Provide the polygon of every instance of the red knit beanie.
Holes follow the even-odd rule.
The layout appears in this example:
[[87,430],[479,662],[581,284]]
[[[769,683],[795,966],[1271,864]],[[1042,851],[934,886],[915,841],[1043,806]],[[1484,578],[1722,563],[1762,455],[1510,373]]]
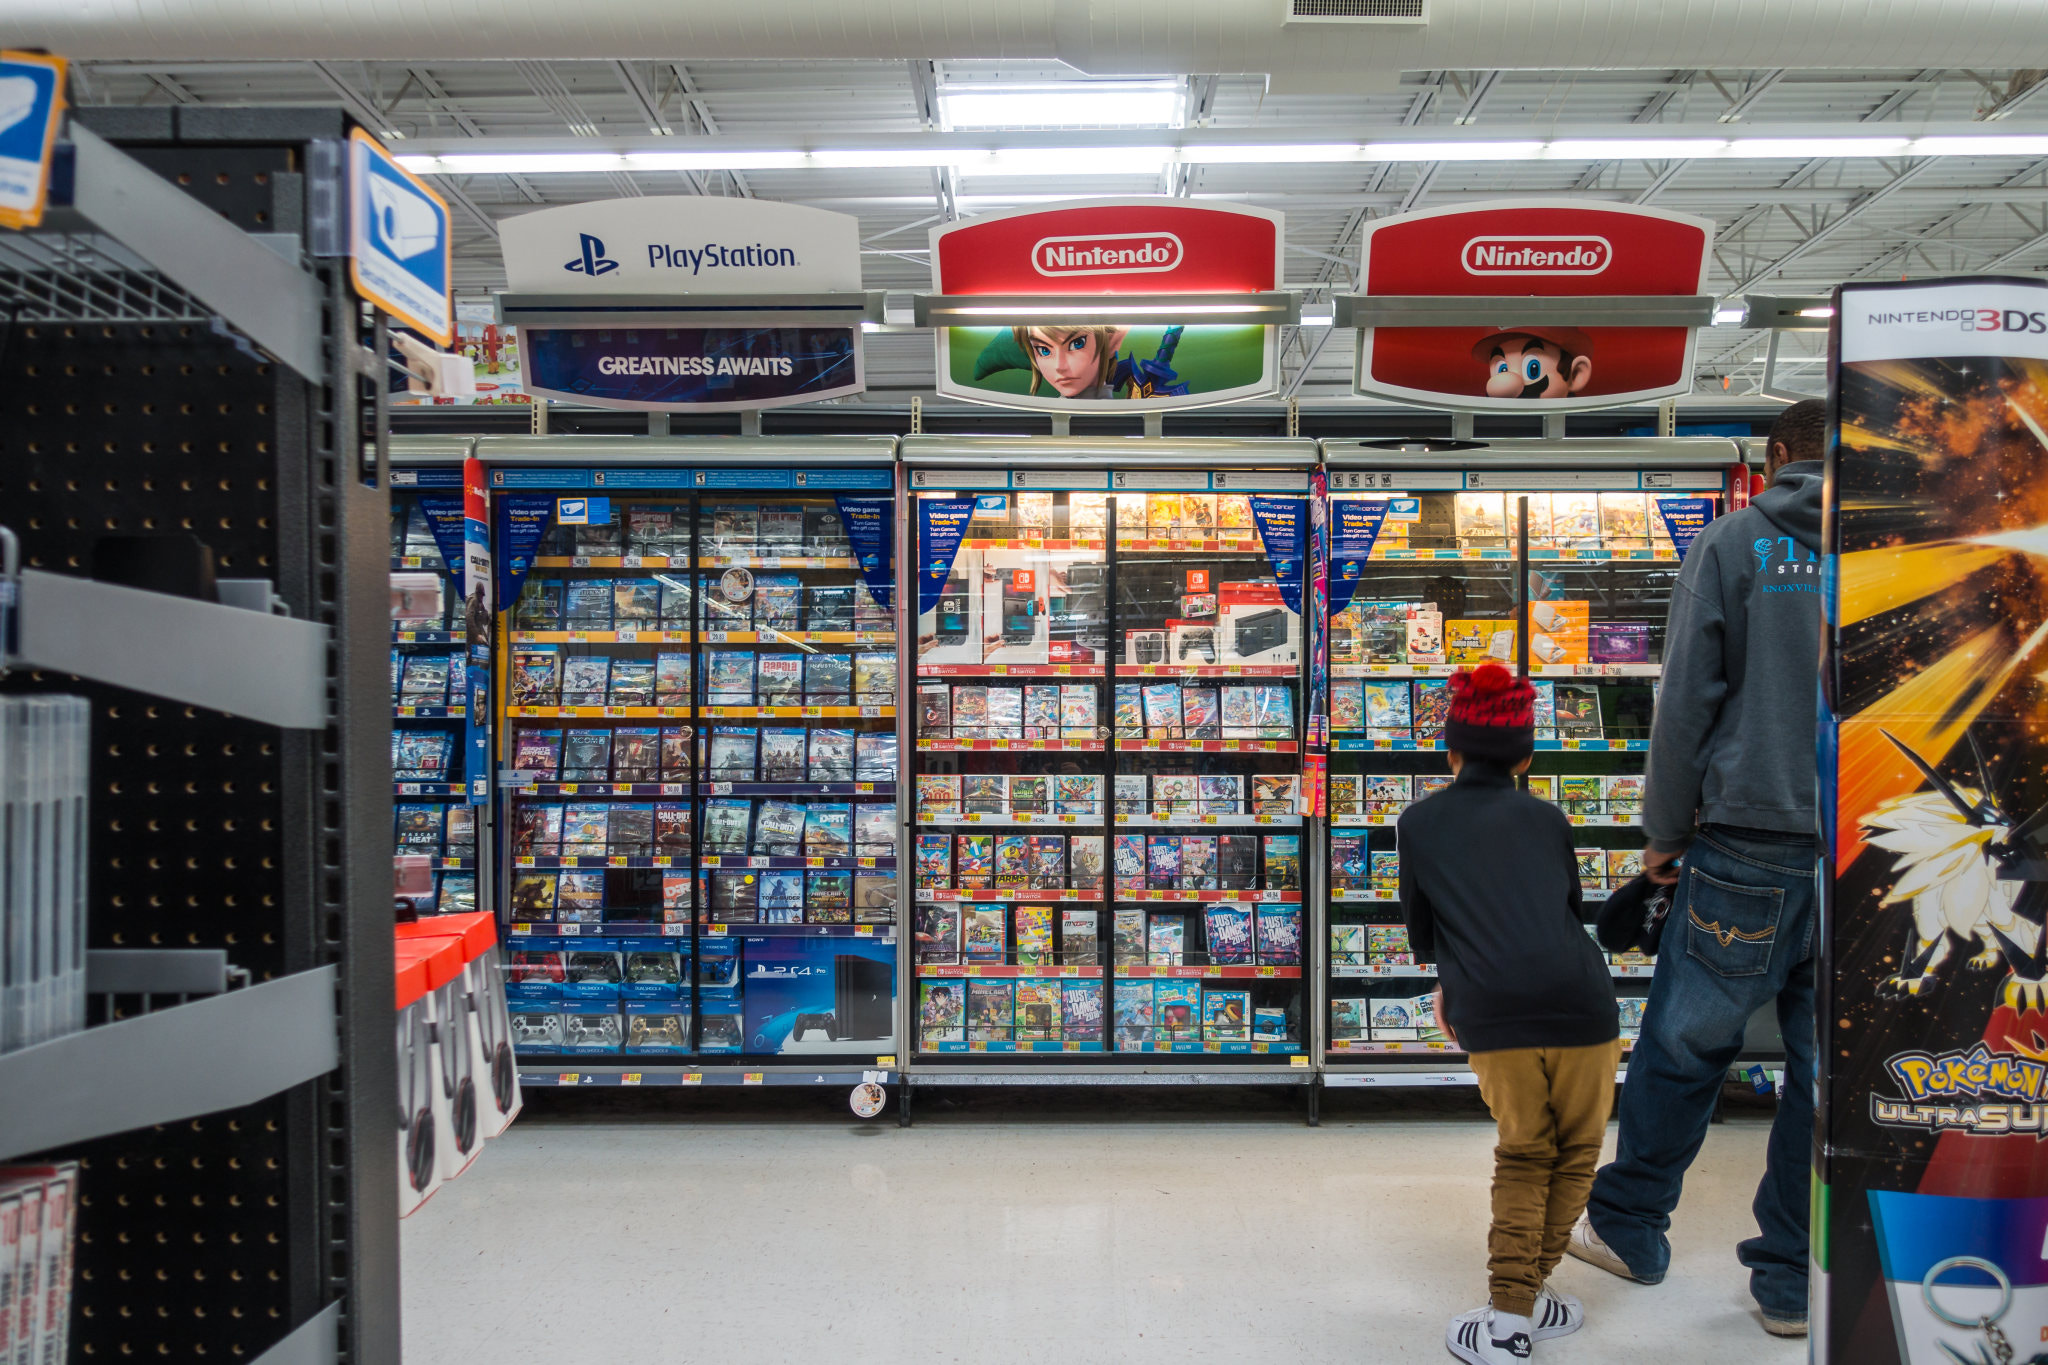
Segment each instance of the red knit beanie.
[[1533,752],[1534,730],[1534,689],[1499,664],[1487,663],[1473,670],[1462,670],[1449,678],[1450,708],[1444,732],[1445,747],[1471,757],[1486,759],[1511,767]]

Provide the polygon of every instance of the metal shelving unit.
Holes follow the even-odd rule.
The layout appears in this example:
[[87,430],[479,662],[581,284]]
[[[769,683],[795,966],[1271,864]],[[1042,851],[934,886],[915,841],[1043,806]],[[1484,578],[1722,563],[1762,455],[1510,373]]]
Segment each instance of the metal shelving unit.
[[[59,149],[52,206],[39,230],[0,236],[0,518],[21,538],[20,652],[1,687],[85,695],[92,709],[89,989],[98,1003],[87,1030],[0,1059],[0,1156],[60,1155],[83,1163],[73,1356],[386,1361],[399,1358],[395,1060],[386,836],[388,821],[382,332],[331,255],[345,115],[325,108],[77,110]],[[89,580],[100,536],[178,534],[206,543],[222,580],[256,580],[250,610]]]

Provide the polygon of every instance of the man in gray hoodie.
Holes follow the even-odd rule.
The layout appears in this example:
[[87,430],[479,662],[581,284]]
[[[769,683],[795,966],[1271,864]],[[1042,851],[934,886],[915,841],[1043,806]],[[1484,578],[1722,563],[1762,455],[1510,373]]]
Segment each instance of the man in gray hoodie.
[[1816,734],[1821,604],[1820,532],[1826,404],[1808,399],[1780,413],[1769,438],[1768,487],[1748,508],[1715,520],[1689,548],[1672,595],[1645,790],[1646,873],[1675,888],[1641,1029],[1620,1101],[1617,1160],[1601,1169],[1569,1250],[1577,1258],[1646,1284],[1660,1283],[1668,1266],[1670,1217],[1752,1013],[1774,1000],[1787,1051],[1780,1101],[1753,1210],[1762,1234],[1738,1247],[1767,1331],[1786,1337],[1806,1334],[1810,1144],[1814,1117],[1815,997]]

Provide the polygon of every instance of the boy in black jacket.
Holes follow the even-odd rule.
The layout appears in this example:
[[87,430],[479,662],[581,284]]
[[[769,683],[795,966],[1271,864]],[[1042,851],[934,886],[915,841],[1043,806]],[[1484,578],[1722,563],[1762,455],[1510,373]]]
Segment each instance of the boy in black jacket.
[[1397,822],[1402,904],[1414,953],[1439,967],[1438,1018],[1446,1033],[1468,1053],[1483,1097],[1498,1125],[1489,1253],[1490,1303],[1451,1320],[1446,1339],[1452,1354],[1475,1365],[1528,1359],[1533,1341],[1572,1333],[1584,1322],[1582,1305],[1548,1285],[1588,1197],[1609,1113],[1620,1052],[1617,1011],[1609,971],[1584,928],[1571,825],[1557,807],[1519,791],[1514,777],[1527,769],[1533,750],[1533,688],[1496,664],[1453,676],[1445,739],[1455,783],[1409,809]]

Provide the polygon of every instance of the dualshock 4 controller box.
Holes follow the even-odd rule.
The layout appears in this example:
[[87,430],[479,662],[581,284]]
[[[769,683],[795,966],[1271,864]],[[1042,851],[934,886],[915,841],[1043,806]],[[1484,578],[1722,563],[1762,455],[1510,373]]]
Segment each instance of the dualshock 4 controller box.
[[628,1000],[623,1007],[625,1034],[623,1052],[630,1054],[674,1054],[688,1052],[691,1016],[688,1004],[677,1000]]
[[555,1006],[562,1016],[563,1037],[560,1051],[567,1053],[603,1054],[620,1052],[622,1040],[622,1027],[618,1001],[564,1000]]

